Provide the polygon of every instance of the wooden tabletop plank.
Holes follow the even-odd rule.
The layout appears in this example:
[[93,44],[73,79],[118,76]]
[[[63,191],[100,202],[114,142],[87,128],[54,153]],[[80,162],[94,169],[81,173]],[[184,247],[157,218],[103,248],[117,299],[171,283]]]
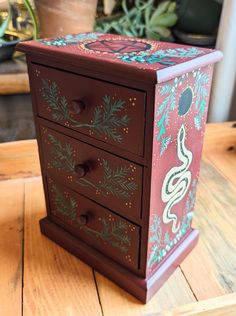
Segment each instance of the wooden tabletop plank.
[[169,311],[163,311],[159,313],[152,314],[151,316],[236,316],[236,292],[231,294],[225,295],[213,298],[199,302],[178,307],[173,309]]
[[11,60],[6,61],[1,63],[0,72],[0,95],[14,94],[18,94],[29,93],[30,91],[28,74],[27,70],[27,66],[22,54],[16,53],[15,52],[14,56],[14,57],[18,57]]
[[212,165],[214,165],[217,169],[219,171],[236,187],[236,147],[235,145],[234,149],[220,154],[216,152],[214,155],[207,155],[208,160],[210,161]]
[[[198,299],[205,299],[218,294],[236,292],[236,275],[235,271],[236,263],[236,235],[235,222],[236,210],[235,206],[236,198],[236,189],[227,178],[224,177],[221,172],[214,167],[205,157],[201,165],[200,181],[198,187],[196,208],[194,220],[194,224],[200,231],[201,244],[200,245],[201,249],[200,258],[196,260],[196,254],[200,249],[196,248],[189,257],[185,260],[181,266],[183,271],[187,278],[190,285]],[[192,258],[195,257],[196,261]]]
[[28,75],[27,73],[23,73],[21,74],[8,74],[0,75],[0,95],[23,94],[25,94],[30,92],[29,81]]
[[39,163],[37,144],[36,140],[22,140],[24,141],[10,142],[0,144],[0,180],[12,179],[17,178],[23,178],[37,176],[41,174]]
[[205,138],[204,136],[203,153],[205,154],[210,153],[214,155],[218,153],[222,153],[227,151],[230,147],[235,146],[236,146],[236,123],[234,122],[226,122],[224,123],[209,123],[206,125]]
[[[178,268],[165,284],[162,287],[149,302],[145,305],[100,274],[96,272],[96,277],[99,295],[103,310],[104,316],[134,316],[147,315],[177,306],[189,303],[195,301],[195,298],[189,286],[180,269]],[[116,306],[118,308],[113,308]]]
[[36,315],[52,315],[63,316],[67,315],[74,316],[82,315],[91,316],[100,316],[102,315],[94,279],[93,271],[90,267],[79,260],[45,237],[41,235],[39,228],[39,219],[45,216],[45,206],[41,178],[25,179],[25,213],[24,246],[24,280],[23,303],[23,315],[27,316]]
[[1,203],[0,220],[0,315],[15,316],[21,316],[22,296],[22,258],[23,222],[24,200],[24,185],[23,180],[14,180],[12,181],[4,181],[0,182],[0,199]]

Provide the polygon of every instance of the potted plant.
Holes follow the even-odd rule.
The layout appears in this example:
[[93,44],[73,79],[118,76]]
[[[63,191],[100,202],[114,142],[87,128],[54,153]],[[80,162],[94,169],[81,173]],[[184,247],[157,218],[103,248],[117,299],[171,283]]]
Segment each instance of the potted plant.
[[[12,17],[12,7],[9,1],[8,2],[8,11],[7,15],[5,19],[0,17],[0,62],[10,59],[13,55],[16,44],[20,41],[20,38],[18,37],[16,32],[9,31],[8,28],[10,22]],[[31,17],[33,24],[33,38],[36,39],[38,34],[37,22],[36,17],[33,10],[29,0],[25,0],[23,1]]]
[[176,6],[175,1],[163,1],[157,7],[154,0],[150,0],[146,1],[142,0],[135,0],[131,7],[128,6],[128,0],[123,0],[121,3],[121,12],[120,12],[103,17],[99,17],[96,21],[95,28],[96,31],[106,33],[112,33],[156,40],[164,39],[167,40],[172,40],[170,28],[177,22],[177,16],[175,12]]
[[34,0],[35,5],[39,21],[40,29],[40,37],[54,37],[63,36],[68,34],[72,34],[92,31],[96,12],[97,4],[97,0],[49,0]]

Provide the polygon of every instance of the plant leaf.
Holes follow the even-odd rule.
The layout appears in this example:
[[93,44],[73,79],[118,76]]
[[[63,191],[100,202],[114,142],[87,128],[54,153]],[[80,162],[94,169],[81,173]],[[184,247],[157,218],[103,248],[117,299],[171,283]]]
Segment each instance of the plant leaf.
[[161,26],[154,26],[156,27],[152,27],[151,31],[154,33],[156,33],[163,38],[169,37],[171,34],[170,30],[168,28]]
[[166,12],[170,4],[170,1],[165,1],[161,3],[160,3],[157,8],[154,12],[151,18],[150,23],[151,23],[157,19],[159,19],[159,18],[162,14]]
[[4,36],[9,24],[12,15],[11,8],[10,4],[9,3],[8,11],[8,15],[6,19],[4,20],[0,26],[0,38],[2,38]]
[[167,27],[171,27],[175,25],[177,21],[177,15],[174,13],[164,13],[156,19],[151,22],[150,20],[150,25],[154,25]]

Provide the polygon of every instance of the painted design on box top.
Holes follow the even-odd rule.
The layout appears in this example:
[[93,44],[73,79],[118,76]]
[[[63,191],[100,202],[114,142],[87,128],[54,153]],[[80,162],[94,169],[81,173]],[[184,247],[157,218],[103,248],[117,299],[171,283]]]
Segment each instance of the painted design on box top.
[[[126,67],[128,72],[131,68],[135,69],[146,70],[152,72],[186,62],[204,55],[210,53],[212,50],[204,48],[190,47],[168,42],[159,42],[157,41],[112,34],[105,34],[93,32],[74,35],[70,35],[53,39],[43,39],[33,43],[33,45],[43,49],[47,48],[47,52],[65,53],[69,53],[72,58],[78,59],[85,57],[93,62],[96,61],[109,62],[113,64],[119,64]],[[29,41],[28,45],[32,45]]]
[[92,40],[94,40],[103,35],[105,34],[101,33],[97,33],[93,32],[95,33],[82,33],[71,35],[67,35],[63,37],[59,37],[51,39],[40,39],[39,42],[45,45],[50,46],[59,47],[63,46],[74,45],[79,43],[83,41]]
[[174,49],[160,50],[154,51],[150,53],[146,52],[138,53],[132,53],[123,55],[119,55],[116,57],[122,60],[122,61],[130,63],[134,62],[151,64],[170,65],[174,65],[178,62],[174,60],[177,58],[185,59],[186,58],[192,58],[202,54],[202,50],[192,47],[188,48],[178,48]]
[[137,40],[112,40],[114,39],[109,40],[103,39],[105,40],[99,40],[90,42],[84,45],[84,48],[93,51],[107,53],[121,54],[125,54],[139,52],[150,50],[152,47],[152,45],[143,41]]

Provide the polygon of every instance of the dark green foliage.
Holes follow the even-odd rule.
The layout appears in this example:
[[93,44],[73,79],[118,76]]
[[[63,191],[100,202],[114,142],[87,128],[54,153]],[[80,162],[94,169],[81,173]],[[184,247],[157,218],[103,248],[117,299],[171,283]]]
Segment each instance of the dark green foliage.
[[[137,185],[134,181],[126,180],[130,173],[130,168],[126,166],[120,166],[113,169],[110,166],[107,160],[102,159],[102,167],[104,172],[104,176],[102,181],[98,183],[95,183],[85,178],[77,179],[76,181],[79,185],[87,187],[91,187],[100,192],[103,196],[107,197],[107,192],[119,198],[126,199],[130,198],[130,192],[137,190]],[[73,174],[75,173],[74,169],[75,169],[76,162],[74,158],[74,150],[71,144],[66,143],[62,144],[56,137],[51,134],[48,134],[48,139],[52,145],[50,150],[53,156],[53,160],[51,162],[54,168],[61,169]]]
[[103,159],[102,162],[104,170],[104,176],[103,181],[100,186],[100,189],[108,191],[115,196],[125,199],[128,199],[130,196],[130,191],[133,191],[137,189],[137,184],[133,181],[126,180],[130,172],[130,168],[126,166],[124,166],[116,167],[115,169],[111,169],[107,161]]
[[104,134],[108,137],[115,141],[121,142],[122,140],[122,136],[117,132],[116,128],[119,127],[123,127],[127,126],[127,125],[130,120],[127,115],[121,116],[117,116],[117,113],[123,110],[125,102],[119,99],[112,102],[111,97],[107,95],[106,94],[103,98],[103,109],[99,108],[101,107],[96,107],[94,113],[93,122],[90,127],[94,129],[98,134]]
[[78,207],[77,203],[75,199],[71,197],[68,199],[64,196],[56,186],[55,184],[52,185],[53,197],[57,209],[56,210],[56,211],[73,221],[76,219],[77,213],[77,207]]
[[42,91],[42,95],[44,99],[48,104],[52,111],[52,115],[53,119],[58,120],[56,121],[70,120],[72,119],[69,114],[68,105],[67,101],[65,97],[60,95],[56,82],[51,82],[47,79],[42,79],[43,86]]
[[74,152],[73,148],[71,144],[65,143],[64,147],[59,140],[51,134],[48,134],[48,138],[52,145],[51,149],[51,153],[52,153],[55,159],[51,161],[53,166],[54,167],[58,169],[62,169],[68,172],[74,172],[75,165],[75,161],[73,156]]
[[124,35],[137,37],[158,40],[162,38],[171,38],[171,33],[168,27],[172,27],[177,22],[177,16],[175,12],[176,6],[175,1],[166,1],[162,2],[156,7],[154,0],[145,1],[143,0],[135,0],[133,6],[129,9],[127,5],[128,1],[124,0],[122,2],[122,13],[117,15],[105,17],[97,19],[95,26],[95,30],[100,32],[107,33],[114,33]]
[[82,226],[77,220],[77,213],[78,205],[76,200],[72,197],[66,198],[64,194],[57,188],[54,183],[52,186],[53,199],[56,207],[55,211],[64,216],[69,220],[73,221],[73,225],[80,227],[84,231],[91,236],[95,238],[99,238],[105,242],[116,248],[122,252],[127,253],[128,248],[131,244],[130,237],[126,233],[127,228],[127,223],[121,221],[108,221],[103,217],[101,223],[102,227],[101,230],[96,230],[84,225]]
[[110,222],[103,218],[102,221],[102,227],[101,231],[99,231],[92,229],[88,227],[87,226],[83,227],[84,231],[93,236],[101,239],[105,242],[116,248],[122,252],[127,253],[128,249],[129,248],[126,247],[131,245],[130,236],[126,235],[125,230],[127,229],[127,225],[126,223],[121,221],[117,222]]
[[122,136],[118,133],[117,128],[126,127],[131,119],[127,115],[119,116],[118,115],[124,108],[125,101],[120,100],[120,99],[112,101],[110,96],[106,95],[103,98],[103,107],[97,106],[94,111],[92,123],[81,123],[76,119],[73,116],[69,111],[68,106],[68,102],[65,96],[61,96],[57,85],[54,81],[52,82],[46,79],[42,79],[43,87],[42,91],[42,95],[44,99],[52,111],[52,118],[57,121],[67,121],[71,123],[73,128],[87,128],[94,131],[97,135],[101,136],[104,135],[114,141],[118,142],[122,142]]

